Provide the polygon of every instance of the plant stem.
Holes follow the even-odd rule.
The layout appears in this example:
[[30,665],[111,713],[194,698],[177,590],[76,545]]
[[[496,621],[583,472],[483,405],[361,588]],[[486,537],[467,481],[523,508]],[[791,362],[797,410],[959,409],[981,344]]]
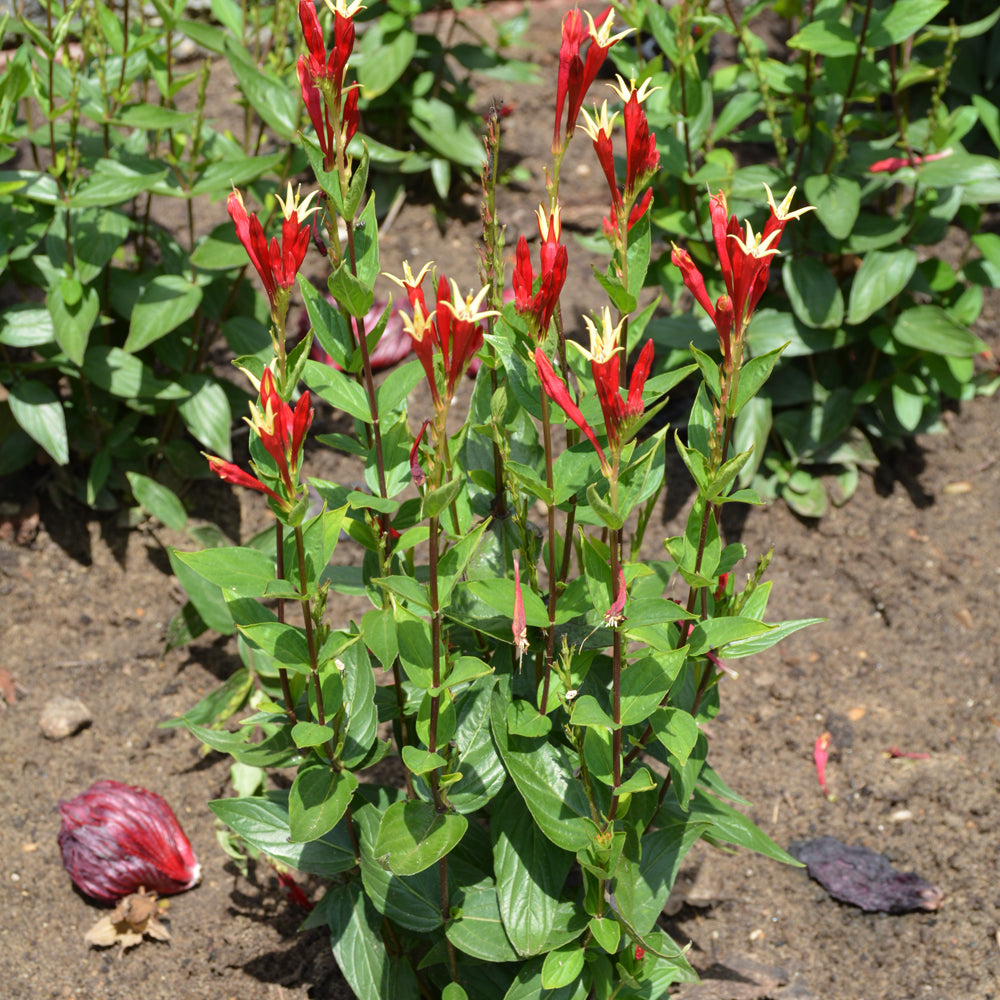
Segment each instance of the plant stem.
[[[279,666],[279,678],[286,709],[286,713],[291,724],[295,725],[297,720],[292,699],[287,669]],[[280,580],[284,579],[285,572],[284,563],[283,534],[283,525],[280,521],[276,523],[276,577]],[[280,623],[285,623],[285,601],[282,597],[277,600],[277,618]]]
[[544,450],[545,454],[546,486],[551,498],[546,501],[548,545],[548,622],[545,639],[545,645],[543,687],[538,709],[543,715],[547,714],[549,692],[554,651],[555,618],[558,595],[558,579],[556,571],[556,540],[555,507],[551,497],[554,488],[553,455],[550,415],[547,397],[543,388],[540,393]]

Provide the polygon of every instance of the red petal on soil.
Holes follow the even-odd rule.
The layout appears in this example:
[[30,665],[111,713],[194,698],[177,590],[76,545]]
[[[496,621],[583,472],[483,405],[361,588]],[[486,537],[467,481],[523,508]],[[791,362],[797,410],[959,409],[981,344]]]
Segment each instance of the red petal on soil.
[[86,792],[59,804],[62,826],[58,838],[64,866],[79,890],[108,904],[142,888],[162,894],[176,893],[192,887],[201,879],[200,866],[188,840],[170,807],[162,797],[145,789],[110,780],[95,782]]

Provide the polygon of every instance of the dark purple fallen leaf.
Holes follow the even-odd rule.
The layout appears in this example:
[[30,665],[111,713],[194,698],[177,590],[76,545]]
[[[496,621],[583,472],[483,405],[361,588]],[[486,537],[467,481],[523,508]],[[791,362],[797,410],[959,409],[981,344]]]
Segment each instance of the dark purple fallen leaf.
[[888,858],[861,845],[849,846],[828,835],[808,841],[797,841],[789,845],[789,853],[806,865],[809,875],[823,886],[835,899],[855,905],[867,912],[901,913],[919,909],[936,910],[943,897],[942,891],[913,872],[901,872],[893,868]]

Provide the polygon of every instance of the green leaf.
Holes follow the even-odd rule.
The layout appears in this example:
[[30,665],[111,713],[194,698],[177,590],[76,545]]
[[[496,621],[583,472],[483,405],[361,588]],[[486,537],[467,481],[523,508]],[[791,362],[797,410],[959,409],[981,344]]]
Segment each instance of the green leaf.
[[262,767],[286,767],[301,761],[301,752],[292,744],[289,730],[283,729],[259,743],[250,742],[248,732],[231,732],[209,728],[186,721],[186,728],[203,743],[215,750],[228,754],[241,763]]
[[296,746],[300,748],[310,748],[330,742],[334,736],[333,729],[328,725],[322,725],[307,721],[299,721],[292,728],[291,734]]
[[448,762],[440,754],[427,751],[411,745],[403,745],[401,752],[404,765],[414,774],[421,775],[446,766]]
[[906,286],[916,270],[917,256],[912,249],[905,248],[894,251],[869,251],[865,256],[852,282],[849,299],[847,321],[851,325],[860,324],[878,310],[895,299]]
[[690,713],[674,707],[665,707],[658,710],[650,720],[654,735],[681,767],[685,765],[698,740],[699,730],[697,723]]
[[66,465],[69,460],[68,436],[65,415],[62,405],[49,387],[39,380],[22,379],[13,383],[9,389],[8,402],[15,421],[59,465]]
[[72,208],[97,207],[104,209],[129,201],[142,193],[153,190],[168,175],[168,168],[153,162],[145,163],[140,169],[112,160],[98,160],[92,173],[67,202]]
[[218,224],[210,233],[200,239],[190,259],[192,265],[204,270],[229,270],[247,264],[247,254],[237,236],[235,228],[231,222]]
[[908,347],[950,357],[973,357],[986,349],[986,345],[964,326],[939,307],[931,305],[922,305],[905,310],[897,318],[892,331],[894,339]]
[[573,861],[573,854],[554,845],[539,829],[528,812],[520,807],[520,799],[516,792],[511,789],[495,806],[491,828],[493,858],[500,912],[507,936],[520,956],[536,955],[542,950],[553,928],[558,907],[558,899]]
[[420,1000],[420,992],[415,975],[408,959],[389,953],[379,930],[382,921],[356,879],[345,884],[332,886],[324,899],[334,956],[340,969],[356,997],[383,1000]]
[[302,843],[317,840],[333,829],[342,818],[358,785],[358,780],[352,772],[347,770],[336,771],[328,762],[303,766],[298,772],[289,793],[289,837],[294,842]]
[[371,421],[371,410],[365,390],[353,379],[329,365],[310,360],[305,363],[302,376],[307,385],[333,407],[344,411],[357,419],[367,422]]
[[[542,968],[545,961],[541,956],[520,966],[516,979],[502,1000],[585,1000],[589,992],[579,982],[555,989],[548,989],[542,985]],[[618,994],[622,998],[636,996],[639,994]],[[600,996],[614,996],[609,992]],[[658,995],[662,1000],[662,993]]]
[[135,498],[147,511],[168,527],[176,531],[183,531],[187,522],[187,515],[182,503],[175,493],[165,486],[146,476],[127,470],[126,475]]
[[[695,789],[686,821],[703,822],[708,824],[708,832],[712,839],[739,846],[744,847],[777,861],[801,867],[801,865],[747,818],[723,800],[699,787]],[[663,824],[678,820],[682,814],[674,803],[662,808],[657,820]]]
[[846,240],[850,234],[860,211],[861,191],[860,186],[856,181],[836,175],[814,175],[807,178],[804,183],[804,190],[808,203],[815,206],[817,216],[830,235],[838,240]]
[[[152,131],[175,128],[186,131],[194,120],[194,111],[186,112],[171,108],[145,103],[137,103],[124,106],[115,114],[114,121],[129,127]],[[161,173],[166,175],[166,168]]]
[[180,553],[171,547],[167,551],[172,571],[187,594],[197,614],[206,626],[223,635],[232,635],[235,629],[230,612],[219,586],[205,579],[179,558]]
[[383,816],[374,850],[381,864],[396,875],[414,875],[424,870],[448,854],[464,835],[468,822],[464,816],[453,813],[438,813],[432,803],[416,801],[396,802],[388,808]]
[[446,934],[449,941],[464,953],[487,962],[508,962],[517,960],[518,955],[505,935],[499,907],[497,892],[493,884],[472,886],[464,889],[455,901],[458,916],[447,925]]
[[819,18],[803,26],[803,28],[789,39],[787,44],[791,48],[795,48],[830,57],[852,56],[857,52],[858,39],[854,31],[849,25],[830,18]]
[[624,516],[616,510],[602,498],[595,483],[590,483],[587,488],[587,497],[589,505],[606,525],[614,530],[620,529],[624,523]]
[[217,378],[206,374],[189,373],[180,377],[177,382],[191,393],[178,404],[178,410],[185,426],[194,438],[216,456],[231,460],[231,435],[232,413],[228,396]]
[[[468,581],[466,588],[491,609],[508,618],[512,618],[515,592],[513,579],[495,577]],[[545,604],[537,594],[525,586],[522,590],[522,597],[527,625],[544,628],[548,626],[548,612]]]
[[424,518],[437,517],[454,501],[465,482],[463,476],[450,481],[435,489],[426,493],[423,498],[422,513]]
[[627,666],[621,673],[621,722],[625,726],[645,722],[650,714],[657,708],[684,664],[686,652],[683,648],[674,653],[644,658]]
[[15,303],[5,307],[0,317],[0,344],[17,348],[32,348],[51,343],[56,339],[52,316],[46,307],[25,303]]
[[143,290],[132,311],[129,328],[129,333],[123,348],[127,353],[136,353],[178,327],[195,313],[201,303],[202,291],[200,287],[192,284],[184,277],[169,274],[156,276]]
[[226,57],[238,81],[240,93],[248,100],[254,109],[282,140],[289,141],[294,135],[299,115],[298,90],[290,87],[265,66],[254,62],[249,53],[243,46],[242,40],[232,39],[227,36],[224,43]]
[[164,400],[185,398],[189,393],[179,383],[162,381],[154,376],[151,368],[132,355],[126,353],[120,348],[96,344],[90,346],[84,359],[83,373],[91,382],[114,396],[128,401],[153,399]]
[[883,48],[900,43],[910,38],[926,25],[947,6],[947,0],[908,0],[908,2],[891,4],[887,9],[873,10],[865,40],[866,46]]
[[209,802],[209,806],[215,815],[251,846],[273,860],[294,870],[329,879],[354,867],[357,863],[345,824],[341,824],[318,839],[303,844],[290,841],[288,791],[269,791],[266,796],[222,799]]
[[439,872],[432,867],[414,876],[400,877],[394,875],[379,864],[374,853],[374,844],[378,834],[380,814],[373,806],[364,806],[353,813],[360,835],[362,877],[365,890],[379,912],[408,930],[424,935],[439,932],[442,924]]
[[620,926],[615,920],[606,917],[593,917],[588,924],[588,929],[597,943],[609,954],[614,954],[618,951],[621,934]]
[[[745,361],[741,369],[737,390],[734,396],[731,410],[734,417],[739,416],[770,376],[776,363],[783,353],[783,346],[759,355]],[[753,456],[759,461],[762,456],[758,454]]]
[[743,617],[734,616],[720,618],[708,619],[695,626],[689,637],[690,655],[695,656],[701,655],[713,649],[722,650],[727,644],[768,632],[770,626],[755,620]]
[[409,120],[409,124],[428,148],[450,161],[479,171],[485,159],[484,149],[478,137],[467,124],[458,121],[456,107],[439,98],[415,98],[412,103],[413,116]]
[[[220,685],[212,690],[194,706],[179,716],[160,723],[160,728],[175,728],[182,727],[191,722],[201,725],[216,725],[226,721],[244,705],[254,685],[254,677],[246,667],[241,666]],[[184,644],[179,642],[172,645],[168,644],[168,649]],[[206,625],[201,622],[202,632]]]
[[643,935],[652,930],[663,909],[686,853],[708,827],[708,822],[686,817],[678,811],[677,815],[671,814],[668,820],[660,823],[660,828],[642,836],[638,862],[631,851],[624,852],[615,874],[614,897],[623,917],[638,934]]
[[64,279],[51,287],[46,296],[46,304],[49,311],[56,340],[71,361],[78,366],[82,366],[91,331],[100,311],[100,296],[94,287],[82,288],[78,281]]
[[585,950],[576,942],[572,942],[549,952],[544,959],[541,975],[543,987],[547,989],[556,989],[567,986],[576,981],[583,968],[585,956]]
[[491,728],[495,742],[506,767],[528,808],[542,832],[557,846],[574,853],[587,845],[596,831],[586,793],[581,782],[573,776],[578,763],[564,747],[552,745],[544,738],[530,738],[508,735],[506,721],[506,700],[501,693],[501,686],[497,684],[491,706]]
[[274,564],[269,556],[255,549],[244,547],[226,547],[201,550],[196,552],[175,552],[178,560],[192,569],[200,576],[221,588],[223,593],[239,597],[263,597],[275,577]]
[[[254,646],[261,649],[271,657],[277,660],[279,665],[295,672],[305,674],[310,672],[310,656],[308,643],[303,628],[277,621],[265,621],[246,625],[238,624],[238,631]],[[213,551],[232,551],[230,550],[209,550]]]
[[381,33],[376,22],[369,31],[378,35],[380,43],[376,50],[369,44],[377,39],[367,39],[368,32],[363,36],[362,47],[367,57],[358,66],[358,80],[362,89],[361,96],[368,101],[389,91],[411,64],[417,45],[417,34],[407,26],[397,31]]
[[458,703],[456,726],[453,741],[458,750],[458,761],[452,760],[451,768],[462,776],[448,788],[449,803],[460,813],[469,814],[481,808],[499,792],[506,780],[504,766],[496,751],[490,733],[490,712],[494,679],[491,674],[473,681]]
[[362,282],[351,271],[346,261],[342,261],[328,279],[328,289],[341,307],[346,309],[351,315],[357,318],[364,317],[372,307],[374,300],[374,294],[371,287]]
[[843,295],[831,270],[819,260],[813,257],[798,256],[789,258],[782,270],[783,283],[796,317],[811,328],[833,329],[839,327],[843,321],[844,311]]

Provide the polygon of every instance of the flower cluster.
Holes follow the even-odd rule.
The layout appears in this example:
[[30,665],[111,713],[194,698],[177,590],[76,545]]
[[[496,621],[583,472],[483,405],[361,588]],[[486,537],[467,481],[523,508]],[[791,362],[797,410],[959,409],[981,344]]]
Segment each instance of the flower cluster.
[[345,78],[348,61],[353,50],[355,38],[354,16],[363,6],[360,0],[325,0],[334,15],[334,37],[332,49],[327,53],[313,0],[299,0],[299,16],[309,53],[308,57],[300,56],[297,67],[302,97],[322,151],[326,170],[333,170],[337,148],[345,149],[359,126],[358,89],[354,86],[345,89]]
[[[563,18],[557,84],[555,124],[552,152],[556,154],[563,152],[572,135],[587,91],[601,68],[611,47],[618,41],[630,33],[631,28],[612,35],[613,11],[609,6],[595,21],[589,13],[585,14],[588,23],[586,29],[579,9],[570,10]],[[581,55],[581,46],[589,39],[585,58]],[[565,125],[562,119],[565,108]]]
[[314,416],[309,392],[303,393],[294,409],[284,401],[278,391],[272,371],[268,368],[264,370],[259,386],[259,406],[251,403],[251,417],[245,419],[277,466],[277,484],[283,496],[261,480],[235,465],[215,456],[206,455],[211,470],[225,481],[265,493],[286,510],[293,505],[298,489],[298,476],[305,436]]
[[404,327],[412,340],[414,350],[424,369],[431,391],[435,409],[442,410],[453,396],[459,379],[469,366],[483,343],[482,321],[496,313],[480,309],[489,288],[463,298],[456,283],[442,275],[437,282],[435,308],[428,309],[421,283],[432,266],[428,262],[415,277],[405,261],[403,279],[388,276],[406,291],[413,313],[412,317],[402,314]]
[[627,398],[623,400],[619,390],[620,380],[619,353],[622,349],[620,341],[623,322],[612,328],[610,312],[606,306],[602,312],[600,330],[589,317],[583,317],[590,334],[590,350],[572,342],[590,362],[596,391],[603,415],[608,444],[615,463],[609,461],[593,430],[572,398],[565,384],[555,372],[550,361],[541,348],[535,350],[535,362],[544,391],[586,435],[596,450],[603,471],[610,479],[623,446],[627,441],[644,410],[642,394],[653,361],[654,347],[652,340],[647,341],[640,352],[629,382]]
[[659,155],[642,104],[656,88],[651,88],[647,79],[637,90],[633,81],[628,84],[618,75],[616,84],[610,85],[624,104],[623,115],[626,145],[626,174],[623,191],[618,188],[611,135],[618,112],[609,115],[606,100],[592,116],[585,110],[582,127],[590,137],[609,186],[612,200],[611,214],[604,222],[604,229],[609,238],[615,239],[619,232],[620,214],[624,211],[628,212],[628,228],[632,227],[648,208],[653,194],[650,189],[637,201],[639,191],[649,182],[659,166]]
[[538,227],[541,238],[539,286],[535,292],[535,277],[532,267],[527,241],[523,235],[519,238],[516,248],[515,267],[512,278],[516,310],[528,319],[537,335],[544,338],[566,279],[568,260],[567,248],[560,241],[561,228],[559,207],[549,214],[540,207],[537,212]]
[[710,198],[710,213],[714,242],[727,292],[713,304],[707,292],[703,277],[688,252],[673,246],[671,261],[680,269],[686,286],[711,319],[717,330],[723,355],[724,371],[729,375],[737,368],[744,335],[757,304],[767,285],[771,260],[778,252],[778,246],[787,222],[812,209],[808,206],[793,212],[788,211],[796,188],[791,189],[780,205],[776,205],[770,187],[766,187],[770,215],[761,233],[755,235],[750,223],[746,221],[744,233],[734,215],[729,215],[725,195],[720,191]]
[[283,212],[282,234],[280,242],[275,236],[269,243],[256,214],[248,215],[242,196],[235,188],[227,199],[227,209],[234,223],[238,237],[263,282],[269,300],[272,318],[280,328],[287,310],[289,294],[305,256],[311,239],[311,229],[306,220],[317,209],[309,205],[316,192],[301,200],[289,183],[286,199],[277,198]]

